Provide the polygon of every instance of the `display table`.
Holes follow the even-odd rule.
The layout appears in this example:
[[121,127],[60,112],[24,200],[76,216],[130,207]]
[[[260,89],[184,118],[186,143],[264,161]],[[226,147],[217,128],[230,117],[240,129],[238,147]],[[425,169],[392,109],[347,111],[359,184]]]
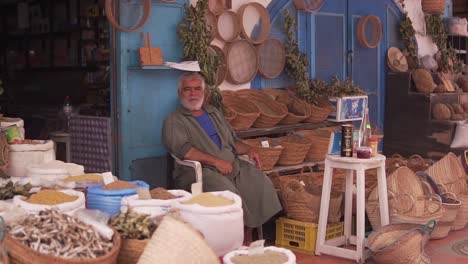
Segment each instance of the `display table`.
[[[325,160],[325,167],[319,220],[317,241],[315,255],[325,254],[352,259],[360,263],[364,262],[366,258],[365,245],[365,170],[377,168],[377,174],[381,222],[383,226],[389,224],[389,218],[386,177],[385,172],[385,156],[379,154],[375,157],[368,159],[349,158],[337,156],[328,155]],[[330,240],[325,241],[330,196],[332,185],[333,169],[347,169],[345,193],[345,209],[344,236]],[[356,171],[357,182],[356,195],[356,209],[357,213],[356,220],[356,236],[351,236],[352,210],[353,188],[353,179],[354,171]],[[349,245],[350,243],[356,245],[356,250],[341,248],[338,246]]]

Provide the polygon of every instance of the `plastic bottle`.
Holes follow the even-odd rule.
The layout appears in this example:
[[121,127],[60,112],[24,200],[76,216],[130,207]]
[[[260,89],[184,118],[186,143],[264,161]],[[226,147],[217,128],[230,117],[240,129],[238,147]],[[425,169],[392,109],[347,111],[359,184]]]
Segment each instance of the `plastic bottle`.
[[68,132],[69,128],[69,122],[72,112],[72,107],[71,103],[70,98],[69,96],[66,96],[64,100],[63,107],[63,113],[65,118],[64,123],[64,128],[65,132]]
[[361,124],[359,131],[360,133],[360,146],[368,146],[368,138],[371,137],[372,137],[371,129],[371,125],[369,119],[369,110],[370,109],[366,108],[365,111]]

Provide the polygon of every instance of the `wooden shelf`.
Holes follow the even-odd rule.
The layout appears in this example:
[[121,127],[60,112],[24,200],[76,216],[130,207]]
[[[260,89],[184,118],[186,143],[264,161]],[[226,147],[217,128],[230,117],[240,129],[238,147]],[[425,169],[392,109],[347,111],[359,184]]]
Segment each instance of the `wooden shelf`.
[[293,171],[297,170],[301,170],[303,168],[307,167],[311,167],[324,164],[324,162],[322,161],[307,161],[300,164],[288,166],[276,166],[272,169],[271,170],[263,171],[263,173],[268,174],[276,173],[280,174],[281,173]]
[[326,121],[321,123],[301,123],[290,125],[281,125],[269,128],[253,128],[245,130],[240,131],[236,131],[236,135],[241,138],[246,138],[253,137],[264,136],[283,133],[306,129],[312,129],[324,127],[335,126],[339,126],[340,123]]
[[159,66],[129,66],[128,69],[131,70],[178,70],[167,66],[161,65]]

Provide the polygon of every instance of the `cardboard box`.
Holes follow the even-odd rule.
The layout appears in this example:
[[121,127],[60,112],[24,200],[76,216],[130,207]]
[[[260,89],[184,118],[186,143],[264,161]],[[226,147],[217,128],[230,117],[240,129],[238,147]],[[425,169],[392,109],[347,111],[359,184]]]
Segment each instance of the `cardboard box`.
[[350,96],[334,98],[330,98],[329,101],[336,107],[336,111],[333,112],[329,115],[328,120],[337,122],[341,122],[362,120],[363,116],[364,116],[364,112],[367,107],[368,103],[368,98],[366,94],[362,96]]

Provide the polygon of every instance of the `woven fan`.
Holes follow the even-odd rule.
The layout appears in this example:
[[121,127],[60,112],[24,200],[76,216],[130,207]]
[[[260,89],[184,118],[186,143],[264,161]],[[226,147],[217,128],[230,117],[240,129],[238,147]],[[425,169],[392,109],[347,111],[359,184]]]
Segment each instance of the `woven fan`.
[[227,47],[226,57],[227,69],[227,80],[234,84],[243,84],[251,81],[255,76],[257,72],[258,68],[258,58],[255,47],[252,44],[245,40],[238,40]]
[[280,75],[283,70],[285,63],[285,51],[283,46],[279,40],[275,39],[269,39],[257,47],[257,51],[259,59],[259,71],[258,69],[259,74],[268,79],[273,79]]

